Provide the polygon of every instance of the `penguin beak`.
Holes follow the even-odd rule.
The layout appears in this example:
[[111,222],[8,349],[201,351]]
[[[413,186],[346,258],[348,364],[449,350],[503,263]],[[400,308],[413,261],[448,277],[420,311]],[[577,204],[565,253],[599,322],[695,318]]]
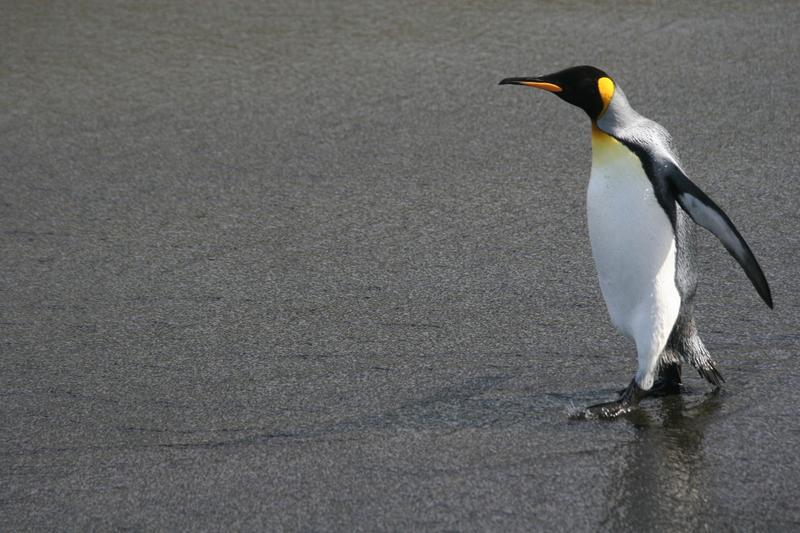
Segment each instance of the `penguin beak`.
[[555,93],[561,92],[564,89],[558,85],[544,81],[540,78],[536,77],[519,77],[515,78],[507,78],[500,81],[500,85],[510,84],[527,86],[536,88]]

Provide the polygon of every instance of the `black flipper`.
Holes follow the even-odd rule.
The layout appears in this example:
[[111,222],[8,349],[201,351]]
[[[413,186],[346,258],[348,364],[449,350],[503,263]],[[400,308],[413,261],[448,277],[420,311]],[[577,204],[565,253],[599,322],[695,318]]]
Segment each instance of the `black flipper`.
[[764,274],[750,248],[727,215],[698,187],[675,165],[671,165],[668,174],[670,185],[678,203],[694,222],[710,231],[719,239],[728,251],[740,264],[760,296],[769,307],[774,308],[770,289]]

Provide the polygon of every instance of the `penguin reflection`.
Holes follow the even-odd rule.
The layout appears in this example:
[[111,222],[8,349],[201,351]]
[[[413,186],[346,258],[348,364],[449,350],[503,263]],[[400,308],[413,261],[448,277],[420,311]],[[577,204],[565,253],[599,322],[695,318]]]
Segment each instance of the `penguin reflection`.
[[625,462],[616,482],[611,482],[608,513],[602,524],[614,531],[623,530],[640,531],[677,528],[691,530],[702,527],[704,518],[708,516],[709,504],[703,484],[708,478],[703,453],[703,442],[706,428],[721,406],[720,391],[716,390],[705,396],[699,404],[690,407],[682,395],[668,396],[659,401],[658,416],[649,415],[645,410],[637,410],[626,418],[638,431],[637,437],[625,455]]

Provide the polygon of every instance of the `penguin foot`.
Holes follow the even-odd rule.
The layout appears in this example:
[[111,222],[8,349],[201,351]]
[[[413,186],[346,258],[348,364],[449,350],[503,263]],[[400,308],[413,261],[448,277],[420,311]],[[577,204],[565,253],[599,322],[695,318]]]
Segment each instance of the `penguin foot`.
[[612,419],[630,412],[635,408],[635,405],[626,404],[626,403],[620,400],[591,405],[585,409],[583,418],[589,418]]
[[587,407],[584,413],[585,418],[591,418],[612,419],[628,413],[635,409],[638,405],[640,400],[646,396],[647,392],[640,388],[634,379],[628,386],[620,392],[619,400],[601,403]]

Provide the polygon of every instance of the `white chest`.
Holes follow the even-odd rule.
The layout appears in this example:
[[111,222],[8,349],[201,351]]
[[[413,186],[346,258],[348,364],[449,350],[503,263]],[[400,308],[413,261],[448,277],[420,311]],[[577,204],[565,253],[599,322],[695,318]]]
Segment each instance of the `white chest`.
[[662,320],[673,320],[681,300],[675,284],[675,264],[676,244],[671,223],[655,197],[652,186],[638,158],[622,144],[607,135],[595,133],[593,137],[592,167],[587,196],[588,221],[591,244],[600,284],[612,321],[623,334],[636,338],[644,327],[671,328],[672,324],[657,324]]

